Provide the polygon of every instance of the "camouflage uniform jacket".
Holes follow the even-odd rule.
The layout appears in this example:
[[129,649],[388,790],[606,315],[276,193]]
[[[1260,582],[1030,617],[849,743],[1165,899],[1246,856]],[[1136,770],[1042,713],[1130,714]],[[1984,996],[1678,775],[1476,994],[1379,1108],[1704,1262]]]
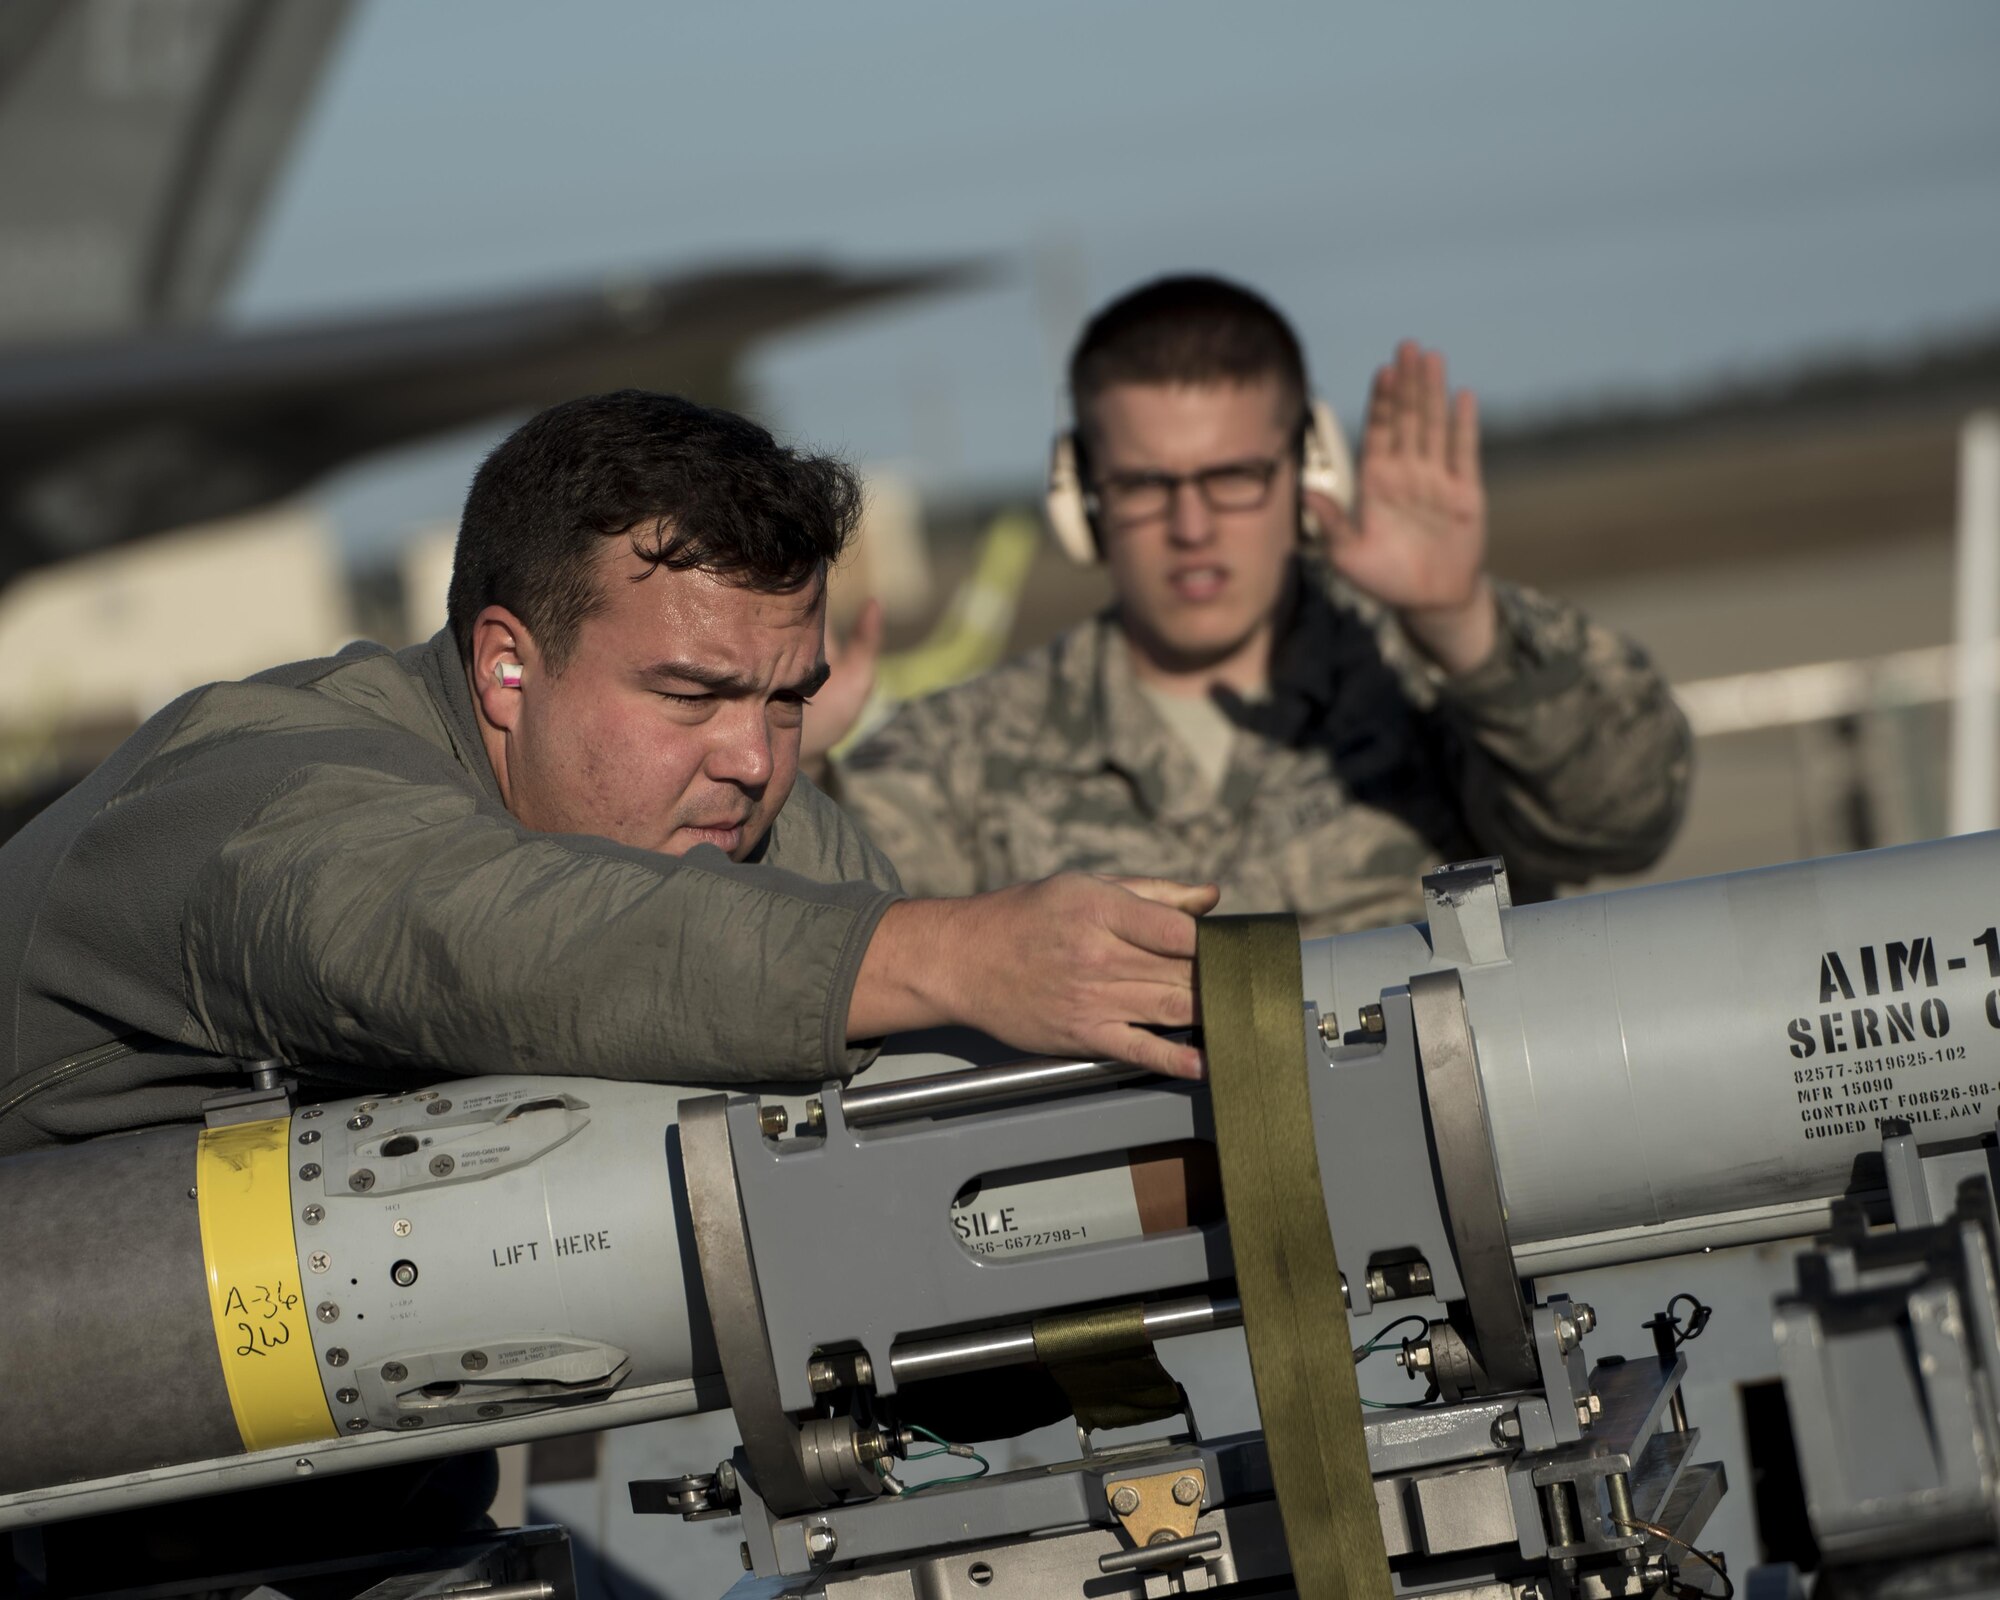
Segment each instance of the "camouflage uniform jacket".
[[1422,918],[1419,875],[1444,860],[1503,854],[1521,900],[1599,872],[1637,871],[1660,855],[1680,820],[1689,770],[1689,731],[1665,684],[1638,649],[1564,604],[1517,586],[1496,585],[1502,628],[1494,656],[1470,672],[1449,678],[1421,657],[1389,614],[1309,563],[1274,652],[1271,699],[1225,705],[1237,727],[1220,792],[1206,790],[1192,757],[1141,694],[1117,624],[1107,614],[984,676],[906,706],[835,769],[828,786],[892,859],[911,894],[965,894],[1072,869],[1221,883],[1223,912],[1294,911],[1309,936]]

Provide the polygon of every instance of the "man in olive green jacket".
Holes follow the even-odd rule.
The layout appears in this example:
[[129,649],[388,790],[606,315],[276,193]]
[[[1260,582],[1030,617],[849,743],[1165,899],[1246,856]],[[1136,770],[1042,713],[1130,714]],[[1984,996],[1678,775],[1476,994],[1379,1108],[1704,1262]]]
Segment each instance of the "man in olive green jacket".
[[318,1086],[389,1088],[443,1075],[515,1071],[681,1082],[814,1081],[852,1073],[881,1034],[954,1022],[982,1029],[1026,1051],[1110,1055],[1185,1077],[1200,1071],[1196,1052],[1150,1030],[1192,1021],[1193,916],[1214,903],[1212,890],[1075,876],[952,902],[904,900],[888,863],[818,790],[796,781],[803,704],[823,679],[824,574],[854,525],[859,490],[840,463],[793,453],[741,417],[629,390],[555,407],[522,427],[479,470],[461,524],[446,631],[397,655],[370,645],[182,696],[0,850],[0,1153],[199,1115],[251,1062],[274,1058]]

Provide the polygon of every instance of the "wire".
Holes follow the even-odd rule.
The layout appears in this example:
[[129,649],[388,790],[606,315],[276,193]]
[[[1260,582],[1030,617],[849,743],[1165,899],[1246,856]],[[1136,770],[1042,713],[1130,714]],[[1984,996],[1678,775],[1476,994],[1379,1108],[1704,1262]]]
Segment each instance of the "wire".
[[[914,1494],[950,1484],[969,1481],[988,1475],[992,1467],[988,1459],[969,1446],[948,1441],[932,1431],[919,1425],[909,1424],[906,1430],[932,1442],[935,1448],[919,1452],[906,1452],[902,1458],[908,1461],[922,1461],[945,1455],[978,1462],[978,1470],[931,1479],[920,1483],[892,1487],[891,1493]],[[887,1458],[876,1462],[877,1473],[889,1479],[890,1470]]]
[[[1413,1323],[1427,1331],[1430,1319],[1422,1315],[1410,1314],[1397,1319],[1379,1331],[1361,1346],[1353,1347],[1353,1357],[1357,1366],[1369,1356],[1379,1352],[1383,1345],[1399,1328]],[[1413,1402],[1388,1402],[1359,1397],[1362,1407],[1372,1409],[1412,1409],[1428,1404],[1433,1397],[1434,1391]]]
[[1732,1578],[1716,1557],[1699,1549],[1657,1524],[1635,1519],[1613,1519],[1615,1525],[1646,1534],[1687,1552],[1689,1556],[1701,1562],[1722,1579],[1724,1587],[1720,1595],[1714,1596],[1712,1600],[1733,1600],[1735,1590]]

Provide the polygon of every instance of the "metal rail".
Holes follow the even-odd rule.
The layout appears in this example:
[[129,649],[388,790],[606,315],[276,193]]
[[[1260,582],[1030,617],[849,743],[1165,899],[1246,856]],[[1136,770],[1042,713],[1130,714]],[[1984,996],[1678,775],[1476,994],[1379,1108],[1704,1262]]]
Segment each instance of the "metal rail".
[[[1151,1075],[1145,1068],[1118,1061],[1033,1058],[1025,1060],[845,1090],[839,1102],[847,1126],[861,1128],[938,1113],[970,1109],[1056,1092],[1102,1087]],[[1185,1041],[1186,1032],[1165,1036]]]
[[[1037,1360],[1033,1324],[1022,1324],[975,1333],[910,1343],[894,1347],[889,1360],[897,1386],[924,1379],[1027,1363]],[[1147,1334],[1154,1339],[1241,1325],[1241,1301],[1231,1296],[1198,1296],[1155,1303],[1144,1308],[1144,1324]]]

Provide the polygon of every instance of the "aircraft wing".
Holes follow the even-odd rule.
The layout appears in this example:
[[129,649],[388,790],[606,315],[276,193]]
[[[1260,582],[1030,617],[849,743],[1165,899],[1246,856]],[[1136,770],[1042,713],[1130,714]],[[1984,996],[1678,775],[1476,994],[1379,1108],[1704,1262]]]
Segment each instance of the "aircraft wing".
[[967,276],[959,267],[868,273],[806,264],[733,268],[574,292],[544,293],[476,307],[336,322],[247,334],[179,334],[0,355],[0,583],[15,572],[170,528],[249,509],[304,488],[329,470],[376,450],[583,393],[625,386],[661,388],[727,401],[735,362],[750,344],[781,329],[874,301],[944,286]]

